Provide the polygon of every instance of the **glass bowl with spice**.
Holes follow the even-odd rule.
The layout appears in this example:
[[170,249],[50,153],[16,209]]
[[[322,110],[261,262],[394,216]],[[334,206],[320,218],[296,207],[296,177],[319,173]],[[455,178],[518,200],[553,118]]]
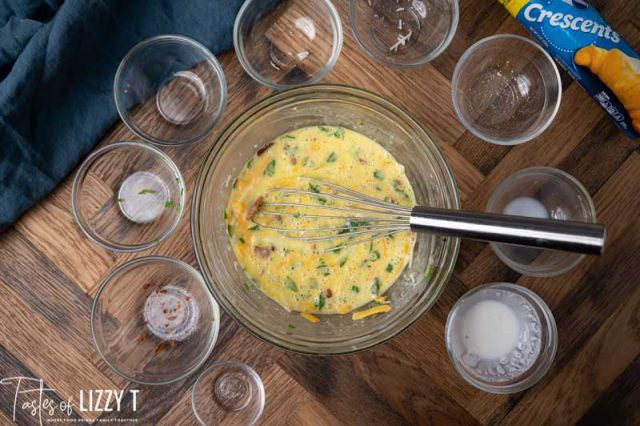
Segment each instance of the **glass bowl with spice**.
[[117,142],[103,147],[90,155],[79,168],[73,182],[71,198],[73,214],[80,228],[89,239],[105,248],[118,252],[131,252],[140,251],[157,245],[172,233],[181,218],[186,198],[184,181],[176,165],[166,154],[150,145],[134,142]]
[[155,385],[171,383],[182,379],[197,370],[205,361],[213,349],[218,335],[220,316],[218,305],[212,297],[201,275],[191,266],[180,261],[164,257],[143,257],[129,262],[115,269],[105,277],[99,287],[93,306],[91,317],[91,331],[96,350],[107,364],[118,374],[131,381],[143,384]]

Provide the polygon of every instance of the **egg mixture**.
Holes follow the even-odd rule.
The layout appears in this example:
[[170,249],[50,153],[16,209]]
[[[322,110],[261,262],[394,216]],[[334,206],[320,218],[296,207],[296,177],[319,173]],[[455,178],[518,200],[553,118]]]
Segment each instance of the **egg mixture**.
[[[331,211],[326,207],[346,207],[342,201],[326,196],[335,192],[329,187],[310,178],[345,187],[391,203],[410,207],[415,204],[415,197],[403,167],[381,146],[361,133],[340,127],[318,126],[302,128],[282,135],[256,152],[233,182],[231,195],[225,213],[228,234],[237,259],[251,281],[263,292],[287,310],[316,314],[345,314],[381,297],[398,278],[410,260],[415,240],[410,230],[388,234],[372,241],[349,245],[360,240],[363,236],[351,236],[368,225],[364,220],[342,217],[338,219],[311,218],[307,215],[343,215],[347,213]],[[304,229],[333,228],[337,238],[326,241],[307,241],[291,238],[296,233],[282,234],[267,227],[275,227],[296,230]],[[269,207],[269,203],[305,203],[310,208]],[[293,195],[271,190],[274,188],[292,188],[305,190],[307,194]],[[267,210],[284,215],[269,215]]]

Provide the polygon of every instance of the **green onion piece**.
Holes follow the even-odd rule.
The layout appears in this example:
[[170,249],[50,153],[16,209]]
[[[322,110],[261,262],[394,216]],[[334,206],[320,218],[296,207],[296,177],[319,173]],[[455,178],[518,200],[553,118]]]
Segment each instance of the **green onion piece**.
[[174,203],[173,200],[167,200],[164,205],[165,208],[172,208],[174,207]]
[[379,170],[375,170],[373,173],[374,178],[380,180],[384,180],[385,176],[383,172]]
[[356,293],[359,293],[360,289],[359,287],[354,285],[354,286],[351,287],[351,290]]
[[393,271],[393,265],[390,263],[389,263],[386,268],[386,270],[389,274],[390,273]]
[[371,289],[371,293],[377,296],[378,295],[380,294],[381,286],[381,282],[379,278],[377,277],[375,277],[370,289]]
[[324,308],[326,301],[325,297],[324,292],[320,292],[318,298],[317,303],[316,301],[315,307],[318,309],[316,310],[321,310]]
[[289,277],[286,278],[285,287],[288,289],[294,292],[298,292],[298,288],[294,280],[293,280]]
[[345,132],[343,128],[338,128],[334,134],[334,136],[339,138],[342,139],[344,138],[344,134]]
[[152,194],[156,194],[154,193],[158,192],[152,189],[146,188],[142,188],[138,193],[138,195]]
[[259,230],[260,226],[257,224],[255,224],[247,229],[250,231],[255,231]]
[[336,161],[337,159],[337,154],[335,152],[331,152],[327,158],[326,161],[330,163],[332,163]]
[[342,259],[339,264],[340,267],[343,267],[346,263],[348,259],[348,257],[346,257]]
[[268,164],[264,171],[264,175],[267,176],[274,176],[275,172],[276,161],[275,160],[271,160]]

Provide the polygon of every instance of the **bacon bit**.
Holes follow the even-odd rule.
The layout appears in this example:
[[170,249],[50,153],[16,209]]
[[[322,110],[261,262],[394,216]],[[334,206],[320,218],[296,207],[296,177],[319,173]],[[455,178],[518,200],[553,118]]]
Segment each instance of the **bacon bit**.
[[143,284],[142,288],[146,290],[147,289],[148,289],[153,285],[150,283],[147,283]]
[[255,215],[257,214],[261,207],[264,202],[264,198],[261,196],[257,198],[256,199],[248,211],[247,211],[246,215],[246,219],[248,220],[252,220]]
[[325,292],[325,294],[327,298],[331,298],[333,294],[331,289],[326,289]]
[[166,314],[168,313],[168,310],[167,309],[163,309],[163,313]]
[[297,158],[295,157],[291,157],[291,160],[290,161],[292,165],[296,165],[297,163]]
[[391,306],[387,304],[382,304],[384,305],[379,305],[362,311],[356,312],[352,314],[352,320],[359,320],[375,314],[388,312],[391,310]]
[[169,316],[171,317],[167,317],[168,322],[169,321],[173,321],[176,320],[177,317],[175,316]]
[[359,163],[365,165],[363,164],[368,164],[368,163],[365,159],[361,158],[359,158]]
[[271,249],[269,248],[262,247],[258,246],[255,246],[254,249],[254,253],[258,256],[265,259],[269,257],[271,253]]
[[154,351],[156,354],[162,351],[166,348],[167,344],[166,342],[160,342],[156,347]]
[[258,157],[262,155],[265,152],[272,146],[273,146],[273,143],[269,143],[257,150],[256,154]]
[[320,322],[319,318],[312,314],[304,312],[303,312],[299,314],[302,317],[313,323],[317,323]]
[[167,290],[163,288],[161,289],[160,290],[159,288],[158,293],[163,293],[161,294],[167,293]]

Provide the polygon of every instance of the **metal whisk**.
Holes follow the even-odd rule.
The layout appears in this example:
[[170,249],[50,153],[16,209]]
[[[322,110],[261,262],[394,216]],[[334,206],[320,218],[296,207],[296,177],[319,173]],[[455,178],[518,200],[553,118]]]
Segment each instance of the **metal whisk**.
[[[263,202],[253,221],[264,228],[276,231],[290,238],[309,242],[340,241],[345,242],[326,251],[330,251],[370,241],[403,231],[426,232],[483,241],[504,243],[588,254],[602,254],[607,233],[603,225],[495,214],[482,213],[417,206],[411,208],[397,205],[327,182],[312,178],[299,178],[334,191],[330,193],[290,188],[274,188],[269,191],[279,193],[283,199],[296,195],[306,195],[339,201],[341,206],[308,204],[296,202]],[[256,219],[261,215],[306,219],[335,221],[337,226],[300,228],[290,228],[267,225]],[[318,210],[328,214],[317,214]]]

